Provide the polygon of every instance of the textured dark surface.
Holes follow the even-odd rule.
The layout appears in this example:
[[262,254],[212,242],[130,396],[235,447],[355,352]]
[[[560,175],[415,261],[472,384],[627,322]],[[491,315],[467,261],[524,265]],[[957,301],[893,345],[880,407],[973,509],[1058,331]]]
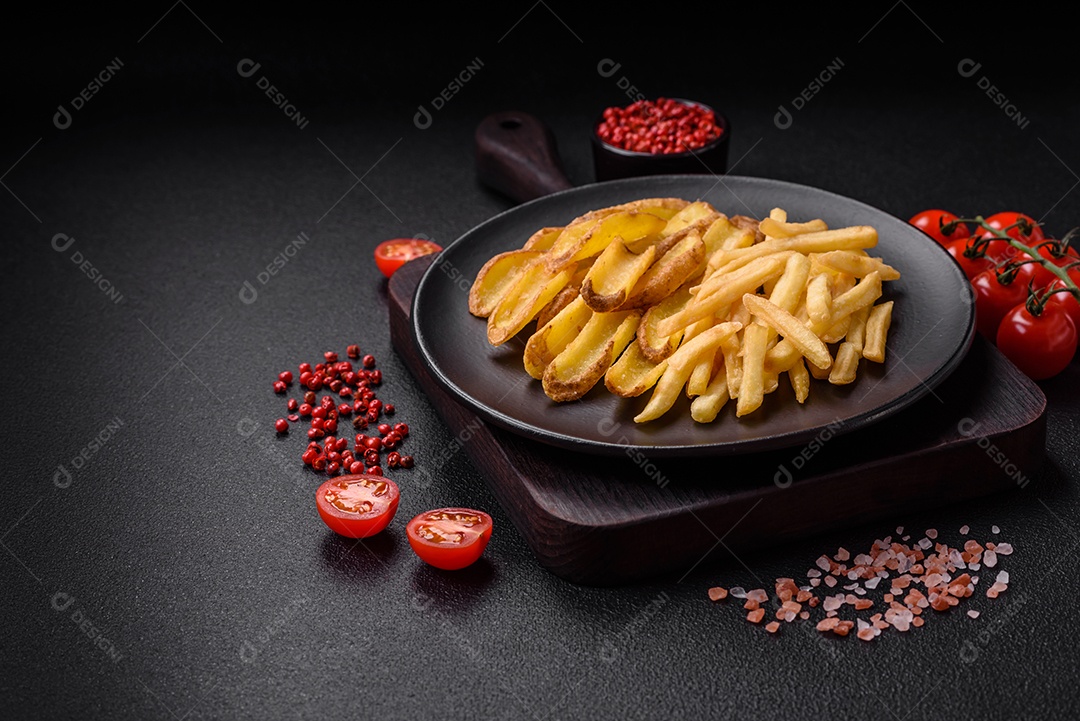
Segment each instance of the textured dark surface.
[[[408,445],[420,464],[454,442],[389,347],[384,284],[369,259],[381,238],[422,233],[447,242],[509,205],[474,183],[471,140],[475,124],[490,111],[522,107],[551,123],[573,182],[592,180],[586,124],[603,105],[626,101],[621,85],[713,103],[732,120],[732,172],[816,185],[904,216],[938,204],[963,213],[1024,210],[1059,235],[1077,223],[1078,111],[1062,20],[1029,6],[1001,26],[906,3],[847,12],[848,27],[808,10],[800,17],[696,16],[665,27],[624,16],[611,27],[552,3],[501,7],[485,26],[470,24],[476,9],[449,7],[436,19],[404,6],[380,17],[311,6],[303,17],[263,11],[232,19],[190,3],[86,18],[48,8],[16,27],[2,51],[10,69],[3,146],[3,363],[12,397],[2,421],[3,502],[0,506],[0,714],[24,718],[378,718],[487,715],[500,718],[640,717],[1069,718],[1080,703],[1073,671],[1080,631],[1072,618],[1080,525],[1078,364],[1042,386],[1050,403],[1044,473],[1023,490],[958,507],[936,508],[737,558],[718,547],[684,578],[620,590],[573,587],[540,568],[461,452],[448,456],[432,483],[408,485],[391,533],[360,546],[334,538],[313,514],[314,478],[299,467],[300,433],[276,439],[271,426],[284,404],[269,388],[276,372],[355,341],[378,357],[387,377],[383,392],[413,429]],[[952,542],[965,522],[985,538],[992,523],[1018,550],[1001,565],[1012,574],[1011,590],[995,602],[975,597],[976,621],[953,611],[906,636],[820,641],[801,624],[772,637],[746,623],[737,608],[711,606],[704,590],[715,583],[752,587],[804,572],[824,550],[865,547],[897,526],[939,529]],[[425,508],[450,504],[477,506],[493,512],[497,528],[482,564],[455,576],[422,567],[400,535],[405,520]],[[124,66],[60,131],[51,117],[115,57]],[[483,65],[421,131],[412,117],[478,57]],[[844,64],[781,131],[773,117],[839,57]],[[256,85],[267,76],[310,122],[300,130]],[[77,250],[113,284],[124,300],[114,304],[70,259]],[[263,286],[256,276],[303,231],[310,240]],[[1021,129],[978,86],[984,76],[1030,121]],[[70,461],[115,418],[123,425],[79,470]],[[112,654],[94,645],[72,614],[111,641]],[[263,64],[249,79],[235,71],[243,57]],[[956,71],[965,57],[983,64],[970,78]],[[76,239],[63,253],[49,245],[58,232]],[[238,299],[245,280],[258,287],[256,303]],[[53,484],[60,464],[71,469],[70,486]],[[987,38],[1015,29],[1006,51]],[[607,78],[596,71],[606,57],[621,65]]]

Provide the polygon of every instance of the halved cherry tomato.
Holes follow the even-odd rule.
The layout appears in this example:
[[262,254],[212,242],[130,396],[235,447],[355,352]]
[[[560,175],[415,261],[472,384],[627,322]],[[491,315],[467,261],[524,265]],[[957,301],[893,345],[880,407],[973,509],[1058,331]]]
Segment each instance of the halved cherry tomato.
[[432,566],[446,570],[457,570],[472,564],[481,556],[490,538],[492,530],[492,517],[481,511],[462,508],[444,508],[424,512],[413,518],[407,525],[407,537],[412,548],[421,559]]
[[321,484],[315,494],[318,511],[323,520],[329,528],[340,535],[352,538],[366,538],[382,531],[391,521],[397,510],[400,496],[398,487],[393,481],[381,476],[358,474],[334,477]]
[[976,299],[976,322],[978,331],[992,342],[996,340],[998,329],[1003,317],[1016,306],[1026,301],[1028,293],[1025,277],[1019,274],[1008,284],[1002,284],[994,270],[987,270],[979,274],[971,281]]
[[1036,380],[1046,379],[1058,374],[1068,366],[1076,352],[1078,339],[1076,326],[1061,304],[1047,302],[1039,316],[1033,316],[1023,304],[1018,305],[1003,317],[997,336],[997,346],[1023,373]]
[[933,209],[923,211],[910,218],[909,223],[926,233],[943,245],[951,241],[968,238],[971,233],[965,224],[960,224],[947,236],[942,231],[943,226],[958,219],[958,216],[943,210]]
[[416,258],[441,251],[442,247],[432,241],[415,238],[398,238],[385,241],[376,246],[374,253],[376,263],[380,271],[388,278],[405,263]]

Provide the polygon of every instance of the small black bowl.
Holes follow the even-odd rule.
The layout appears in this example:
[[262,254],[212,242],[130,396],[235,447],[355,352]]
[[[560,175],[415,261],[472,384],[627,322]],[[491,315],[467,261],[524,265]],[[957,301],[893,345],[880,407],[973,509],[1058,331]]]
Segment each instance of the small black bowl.
[[728,118],[709,106],[698,102],[675,98],[679,102],[713,111],[717,125],[722,129],[719,137],[707,144],[691,151],[676,153],[650,153],[625,150],[608,144],[599,137],[596,131],[603,118],[601,113],[590,129],[596,180],[601,181],[637,176],[664,174],[723,174],[727,171],[728,151],[731,129]]

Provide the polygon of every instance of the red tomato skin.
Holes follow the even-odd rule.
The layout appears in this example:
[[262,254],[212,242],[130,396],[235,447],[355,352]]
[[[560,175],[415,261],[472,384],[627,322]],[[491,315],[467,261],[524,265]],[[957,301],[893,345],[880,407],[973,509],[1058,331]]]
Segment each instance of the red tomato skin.
[[[491,517],[486,513],[472,509],[453,508],[449,509],[436,509],[422,513],[413,518],[407,525],[406,534],[412,549],[423,561],[432,566],[444,570],[459,570],[475,563],[482,555],[490,539],[492,531]],[[465,545],[438,544],[425,540],[417,534],[416,528],[427,521],[427,516],[437,511],[463,512],[478,515],[482,520],[481,528],[473,541]]]
[[1062,305],[1047,302],[1040,316],[1034,318],[1023,304],[1016,306],[1003,319],[998,331],[997,344],[1002,353],[1024,373],[1034,380],[1046,379],[1056,375],[1066,368],[1075,354],[1077,346],[1077,328]]
[[985,257],[979,258],[969,257],[964,254],[968,244],[968,238],[958,240],[949,242],[944,247],[949,254],[961,267],[966,277],[970,280],[982,272],[993,268],[995,262]]
[[970,234],[969,228],[964,224],[958,224],[955,230],[948,236],[944,235],[941,230],[942,226],[959,218],[950,212],[938,209],[932,209],[919,212],[909,220],[910,224],[921,230],[940,244],[944,245],[951,241],[968,238]]
[[[1027,236],[1021,235],[1019,228],[1013,228],[1007,231],[1007,235],[1030,246],[1036,245],[1045,239],[1043,231],[1030,216],[1015,212],[998,212],[985,219],[985,223],[998,230],[1002,230],[1016,222],[1019,218],[1023,217],[1033,226],[1031,234]],[[997,237],[988,230],[983,230],[980,237],[991,238]]]
[[[1080,335],[1080,302],[1073,296],[1069,293],[1060,292],[1053,294],[1047,302],[1047,304],[1056,304],[1062,306],[1065,310],[1068,316],[1072,319]],[[1062,288],[1067,286],[1059,279],[1047,286],[1050,290]]]
[[374,250],[374,258],[377,266],[382,274],[388,278],[408,261],[419,257],[441,251],[442,247],[432,241],[415,238],[396,238],[379,243]]
[[1010,284],[1001,284],[995,272],[990,270],[979,274],[971,281],[976,298],[976,322],[978,331],[992,342],[996,340],[997,334],[1002,318],[1015,307],[1026,300],[1028,291],[1024,280],[1019,274]]
[[[385,530],[395,515],[400,501],[400,493],[396,484],[385,477],[362,474],[336,476],[321,484],[315,492],[317,511],[328,528],[338,534],[350,538],[367,538]],[[350,514],[330,506],[325,500],[325,493],[339,483],[360,478],[387,483],[389,490],[386,508],[367,514]]]

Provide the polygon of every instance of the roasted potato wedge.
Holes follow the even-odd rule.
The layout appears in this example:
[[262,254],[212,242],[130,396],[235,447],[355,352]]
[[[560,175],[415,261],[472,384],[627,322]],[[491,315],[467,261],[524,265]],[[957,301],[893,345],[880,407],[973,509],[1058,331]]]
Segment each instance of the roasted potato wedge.
[[513,250],[495,256],[486,262],[479,272],[471,287],[469,295],[469,310],[472,315],[485,318],[490,315],[506,293],[522,275],[527,267],[541,257],[540,251],[526,250]]
[[561,402],[578,399],[587,393],[606,373],[616,359],[633,340],[641,314],[633,311],[608,313],[593,313],[583,328],[547,366],[542,379],[543,389],[550,399]]

